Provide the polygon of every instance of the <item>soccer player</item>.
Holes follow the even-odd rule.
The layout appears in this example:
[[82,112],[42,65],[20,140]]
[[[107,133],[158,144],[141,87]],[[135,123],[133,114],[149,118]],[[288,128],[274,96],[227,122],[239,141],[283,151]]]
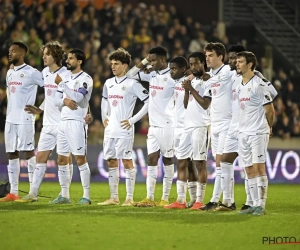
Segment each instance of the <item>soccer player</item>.
[[[107,56],[111,63],[111,68],[115,77],[109,78],[105,83],[103,91],[102,106],[102,119],[105,126],[103,147],[104,157],[108,162],[109,176],[110,198],[103,202],[97,204],[100,205],[119,205],[119,197],[118,192],[119,176],[118,159],[122,159],[122,162],[125,168],[126,180],[126,189],[127,193],[125,201],[121,206],[133,206],[134,203],[133,198],[136,175],[136,171],[133,165],[132,158],[132,151],[134,136],[134,124],[142,118],[148,111],[148,101],[149,97],[148,92],[137,80],[131,79],[126,76],[126,72],[131,60],[131,55],[121,47]],[[133,116],[132,115],[137,98],[144,102],[142,109],[138,113]]]
[[242,159],[245,166],[248,179],[249,190],[253,201],[253,206],[245,210],[238,211],[241,214],[251,214],[259,216],[265,214],[265,208],[268,186],[268,179],[266,173],[265,164],[267,148],[270,134],[272,136],[272,127],[274,119],[274,109],[270,92],[267,84],[260,78],[253,73],[257,63],[255,55],[251,52],[245,51],[237,54],[237,73],[242,74],[242,84],[240,84],[237,90],[240,105],[239,120],[239,155]]
[[211,68],[210,73],[211,77],[209,80],[212,98],[210,107],[211,123],[211,137],[212,153],[216,160],[216,174],[212,198],[206,205],[200,208],[202,210],[211,210],[217,207],[222,192],[221,187],[221,167],[220,163],[223,152],[226,134],[230,126],[232,114],[231,100],[232,86],[232,74],[229,66],[223,64],[226,50],[222,43],[208,43],[205,48],[205,51],[207,66]]
[[[174,133],[174,93],[175,82],[170,75],[170,69],[167,62],[167,51],[162,47],[155,47],[150,50],[148,56],[126,73],[128,77],[150,82],[149,83],[149,106],[148,111],[150,128],[149,128],[147,142],[148,160],[147,179],[146,183],[147,189],[147,197],[135,206],[162,206],[167,205],[174,175],[174,152],[173,143]],[[158,174],[158,168],[157,164],[161,152],[162,153],[164,166],[163,193],[161,200],[155,203],[154,196],[156,181]],[[154,70],[148,74],[144,74],[143,70],[149,63]]]
[[210,118],[207,110],[211,102],[211,95],[210,86],[207,81],[211,77],[204,72],[207,70],[205,55],[200,52],[194,52],[188,58],[191,71],[195,77],[192,81],[188,80],[183,81],[182,86],[185,90],[184,99],[184,106],[186,109],[184,117],[184,128],[181,135],[177,152],[178,168],[177,192],[178,196],[177,201],[164,207],[168,209],[184,209],[186,206],[186,194],[188,174],[187,171],[190,158],[195,165],[198,173],[197,176],[197,182],[196,201],[190,209],[197,210],[204,205],[203,202],[206,188],[207,176],[206,164],[208,144],[208,127],[210,124]]
[[79,49],[73,49],[68,53],[68,57],[66,61],[67,65],[67,69],[72,72],[66,76],[64,80],[57,74],[55,81],[58,87],[55,97],[55,104],[59,107],[61,107],[61,100],[67,98],[75,101],[77,105],[77,109],[73,110],[66,106],[62,106],[61,113],[61,119],[58,126],[57,142],[58,164],[58,175],[61,188],[61,195],[56,200],[52,201],[52,204],[71,204],[69,191],[70,179],[69,156],[71,152],[74,156],[80,171],[81,182],[83,187],[83,196],[77,204],[81,205],[86,204],[91,204],[90,195],[90,169],[86,157],[86,127],[84,117],[86,116],[88,108],[88,104],[92,93],[93,81],[91,77],[86,73],[82,69],[86,61],[86,57],[83,51]]
[[[43,122],[43,126],[39,140],[38,147],[38,151],[36,158],[37,163],[33,175],[33,179],[29,194],[16,201],[19,202],[33,202],[38,200],[37,198],[38,192],[46,171],[47,165],[47,161],[52,151],[56,145],[58,124],[60,120],[60,110],[63,104],[72,109],[77,109],[77,104],[73,101],[66,98],[62,101],[60,109],[55,104],[55,94],[57,90],[57,86],[54,81],[57,73],[64,78],[66,74],[70,73],[67,68],[62,66],[62,61],[64,54],[62,46],[56,41],[53,41],[46,44],[41,48],[43,55],[43,60],[45,68],[42,72],[44,80],[45,99],[39,108],[31,105],[26,105],[25,111],[26,111],[32,114],[41,114],[44,110]],[[70,155],[70,161],[69,163],[71,179],[73,171],[72,157]]]
[[42,78],[42,74],[34,68],[24,63],[24,59],[28,50],[27,45],[21,42],[13,42],[9,49],[9,62],[13,65],[13,69],[9,69],[6,76],[7,93],[8,101],[5,129],[5,141],[6,151],[8,155],[9,162],[8,167],[8,173],[9,181],[11,186],[10,193],[0,200],[2,202],[19,200],[18,191],[19,175],[20,169],[19,152],[23,151],[25,159],[28,159],[28,171],[30,186],[32,185],[32,178],[36,162],[36,158],[34,152],[34,139],[35,127],[34,129],[35,116],[27,113],[24,109],[26,105],[34,105],[36,98],[37,86],[43,86],[44,82]]

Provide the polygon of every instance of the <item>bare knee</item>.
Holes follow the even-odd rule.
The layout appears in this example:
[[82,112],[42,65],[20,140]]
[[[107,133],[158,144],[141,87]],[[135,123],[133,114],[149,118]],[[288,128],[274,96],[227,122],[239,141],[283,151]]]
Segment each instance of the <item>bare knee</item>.
[[108,159],[107,161],[109,169],[110,168],[117,168],[118,166],[118,160],[116,159]]
[[38,152],[36,156],[36,162],[39,163],[47,163],[47,161],[51,152],[52,151],[40,151],[42,152]]
[[163,164],[166,166],[174,164],[174,159],[173,158],[169,158],[163,157]]
[[[78,166],[79,167],[83,165],[87,162],[86,160],[86,156],[75,156],[75,159]],[[67,158],[68,164],[69,162],[69,155]]]
[[122,159],[122,163],[123,163],[125,169],[129,169],[133,168],[133,163],[131,159]]
[[27,160],[33,157],[34,156],[35,156],[34,150],[30,151],[25,151],[23,152],[25,160],[26,159]]
[[9,161],[10,160],[12,160],[20,158],[19,157],[19,151],[14,151],[16,152],[11,152],[7,153]]
[[152,153],[148,155],[147,160],[148,166],[156,166],[158,162],[159,156],[159,151]]
[[59,166],[63,166],[68,165],[68,156],[58,155],[57,163]]

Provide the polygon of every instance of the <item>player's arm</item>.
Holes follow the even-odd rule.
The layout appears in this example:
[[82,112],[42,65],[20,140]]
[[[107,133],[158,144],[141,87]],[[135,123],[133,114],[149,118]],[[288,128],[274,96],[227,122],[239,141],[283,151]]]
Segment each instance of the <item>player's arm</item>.
[[150,78],[149,72],[143,70],[147,68],[147,66],[149,62],[149,55],[145,58],[139,63],[135,66],[130,69],[126,74],[127,77],[133,79],[135,79],[141,81],[145,81],[149,82]]
[[31,80],[32,78],[33,83],[41,87],[44,87],[44,80],[43,76],[41,72],[37,70],[34,70],[31,75]]
[[106,127],[108,125],[109,119],[109,104],[108,99],[107,86],[105,82],[102,95],[101,106],[101,114],[104,127]]
[[189,90],[185,89],[184,100],[184,108],[187,109],[189,100]]
[[261,99],[265,110],[265,114],[268,124],[270,128],[270,137],[272,134],[272,128],[274,121],[275,116],[275,112],[273,104],[273,101],[268,87],[266,83],[264,81],[263,83],[258,85],[257,88],[258,93]]
[[273,85],[269,80],[264,77],[262,73],[256,70],[254,70],[254,74],[263,80],[267,85],[269,89],[272,99],[274,100],[275,98],[278,94],[278,92],[277,91]]
[[132,86],[132,90],[135,96],[137,96],[140,100],[144,102],[144,103],[143,107],[139,110],[139,112],[132,117],[126,120],[121,121],[121,127],[124,129],[130,129],[131,126],[141,119],[142,119],[142,117],[146,115],[148,111],[149,101],[149,95],[148,91],[139,83],[137,82]]

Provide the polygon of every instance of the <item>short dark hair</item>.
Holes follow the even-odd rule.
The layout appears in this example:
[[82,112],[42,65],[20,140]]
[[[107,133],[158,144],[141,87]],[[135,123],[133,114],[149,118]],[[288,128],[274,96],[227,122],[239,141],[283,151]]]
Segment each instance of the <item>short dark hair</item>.
[[237,45],[233,45],[229,47],[228,52],[232,52],[237,53],[241,52],[246,51],[245,47],[243,45],[235,44]]
[[130,56],[129,52],[122,48],[118,48],[118,49],[112,52],[108,55],[109,60],[112,61],[112,60],[121,61],[122,64],[126,64],[129,65],[131,61],[131,54]]
[[55,62],[58,66],[60,66],[62,65],[62,61],[64,57],[65,53],[61,44],[57,41],[51,41],[42,46],[41,50],[43,53],[46,47],[48,50],[48,54],[52,56]]
[[17,45],[18,46],[25,51],[26,54],[28,51],[28,47],[25,43],[21,42],[13,42],[12,45]]
[[174,63],[180,68],[186,67],[186,69],[188,68],[188,64],[187,60],[183,57],[181,56],[177,56],[179,57],[175,57],[172,59],[171,60],[169,63]]
[[85,53],[80,49],[76,48],[74,50],[73,48],[70,52],[69,50],[69,53],[74,54],[77,60],[81,60],[82,61],[81,68],[85,65],[86,61],[86,57]]
[[217,56],[221,56],[222,54],[222,62],[224,62],[226,50],[224,45],[222,43],[216,42],[211,42],[207,44],[204,49],[205,51],[209,51],[210,52],[215,51],[217,55]]
[[190,58],[198,58],[200,62],[204,64],[204,68],[206,72],[207,71],[207,67],[206,58],[204,54],[205,53],[199,52],[195,52],[191,53],[188,57],[188,61]]
[[149,50],[149,54],[154,54],[165,57],[166,59],[167,57],[167,50],[164,48],[160,46],[156,46],[158,47],[154,47]]
[[247,64],[252,63],[252,65],[251,70],[253,71],[256,67],[257,63],[257,59],[255,55],[254,54],[254,53],[247,51],[242,51],[244,52],[237,53],[237,57],[244,57],[246,61]]

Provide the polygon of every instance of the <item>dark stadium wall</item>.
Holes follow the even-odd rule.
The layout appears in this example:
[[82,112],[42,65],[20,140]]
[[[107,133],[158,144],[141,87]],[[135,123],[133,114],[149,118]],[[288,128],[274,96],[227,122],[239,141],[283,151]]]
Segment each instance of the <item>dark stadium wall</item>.
[[143,2],[147,5],[154,5],[158,6],[160,4],[165,4],[166,6],[170,5],[174,5],[177,9],[178,13],[186,17],[189,16],[203,24],[210,24],[214,21],[218,21],[218,0],[212,0],[208,1],[200,0],[184,0],[186,1],[178,0],[153,0],[149,1],[131,0],[122,0],[123,5],[126,3],[130,3],[136,5]]

